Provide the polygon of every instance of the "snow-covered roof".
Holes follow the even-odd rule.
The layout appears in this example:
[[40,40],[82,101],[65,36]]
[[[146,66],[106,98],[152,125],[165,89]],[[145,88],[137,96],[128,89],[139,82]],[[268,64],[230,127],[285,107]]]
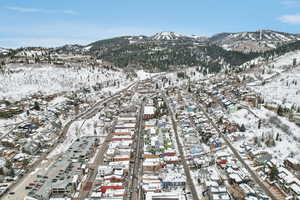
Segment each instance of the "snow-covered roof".
[[155,111],[155,107],[153,106],[145,106],[144,109],[144,114],[147,115],[154,115]]

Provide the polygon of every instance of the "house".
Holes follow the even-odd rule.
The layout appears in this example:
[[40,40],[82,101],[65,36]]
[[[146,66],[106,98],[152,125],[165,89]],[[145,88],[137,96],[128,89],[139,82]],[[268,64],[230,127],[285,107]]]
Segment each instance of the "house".
[[220,185],[216,184],[218,185],[213,185],[209,186],[208,190],[209,196],[209,200],[229,200],[231,199],[227,191],[226,186],[222,185]]
[[247,94],[243,96],[243,100],[249,103],[254,107],[256,107],[256,105],[257,105],[259,101],[259,97],[255,94]]
[[124,189],[124,187],[122,183],[104,183],[106,184],[102,186],[98,189],[103,193],[107,193],[105,192],[110,189],[111,190],[119,190]]
[[300,195],[300,180],[293,174],[290,171],[283,167],[278,167],[278,182],[281,187],[285,190],[285,192],[294,196]]
[[98,167],[98,173],[100,176],[111,175],[113,172],[113,168],[111,166],[101,165]]
[[293,183],[289,185],[290,189],[290,194],[296,198],[298,198],[299,200],[300,194],[300,185],[296,184],[297,183]]
[[149,159],[145,159],[143,163],[143,170],[146,171],[157,171],[162,168],[163,168],[163,164],[160,159],[161,158],[147,158]]
[[143,117],[145,120],[153,118],[155,115],[155,107],[153,106],[145,106],[144,109],[144,113]]
[[146,196],[146,200],[157,200],[161,199],[170,200],[185,200],[186,198],[183,192],[177,191],[173,191],[169,192],[160,192],[156,193],[152,192],[147,192]]
[[296,171],[300,171],[300,162],[298,160],[291,158],[286,158],[288,159],[284,160],[284,165],[288,168]]
[[[186,184],[186,177],[184,176],[182,171],[177,169],[171,168],[172,169],[168,169],[165,173],[162,173],[161,176],[162,184],[163,188],[176,187],[184,187]],[[177,170],[179,171],[176,171]]]
[[32,141],[28,142],[23,146],[23,152],[27,153],[31,155],[32,155],[36,154],[40,147],[41,146],[37,143]]
[[265,152],[267,153],[260,154],[256,156],[255,157],[255,163],[259,165],[267,163],[269,160],[270,162],[272,158],[272,154]]
[[146,130],[150,129],[151,128],[156,127],[156,120],[152,120],[148,121],[145,121],[144,124]]
[[294,114],[293,118],[295,123],[298,125],[300,125],[300,113],[295,113],[297,114]]

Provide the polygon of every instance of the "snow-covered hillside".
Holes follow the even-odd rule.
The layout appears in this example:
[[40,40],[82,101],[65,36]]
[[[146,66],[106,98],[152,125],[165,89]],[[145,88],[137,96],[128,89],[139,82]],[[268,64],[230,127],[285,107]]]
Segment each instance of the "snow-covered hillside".
[[259,30],[255,32],[250,32],[228,33],[223,33],[212,36],[209,40],[211,43],[216,44],[222,47],[227,50],[233,50],[246,52],[255,51],[266,51],[277,47],[284,44],[295,41],[300,40],[300,34],[292,34],[280,32],[269,30]]
[[[300,88],[298,84],[300,81],[300,51],[294,51],[278,57],[268,62],[260,63],[260,67],[256,69],[256,71],[248,73],[247,75],[251,76],[259,81],[250,83],[249,86],[257,92],[261,94],[268,103],[274,103],[284,105],[290,108],[293,104],[300,106]],[[293,67],[293,60],[296,59],[296,67]]]
[[81,88],[86,87],[90,87],[98,83],[103,83],[108,81],[111,83],[115,80],[120,82],[120,84],[126,84],[126,77],[125,73],[117,71],[113,71],[102,68],[82,67],[73,67],[69,68],[63,67],[59,67],[52,65],[19,65],[21,64],[13,65],[12,64],[7,66],[6,72],[0,74],[0,98],[13,99],[19,99],[26,96],[39,92],[39,91],[43,93],[48,94],[56,93],[64,91],[74,91]]
[[186,36],[173,32],[159,32],[161,33],[156,33],[152,38],[155,40],[175,40],[181,37],[185,37]]
[[189,36],[191,35],[185,35],[173,32],[159,32],[161,33],[157,33],[151,37],[150,38],[150,39],[157,40],[170,40],[187,39],[192,39],[196,41],[204,41],[208,39],[207,37],[193,35]]
[[[230,120],[240,124],[244,124],[246,131],[245,133],[236,133],[241,134],[247,139],[235,143],[235,147],[239,149],[243,142],[254,144],[257,151],[267,151],[277,158],[283,162],[284,159],[290,156],[292,156],[297,159],[300,159],[300,138],[299,134],[300,128],[296,125],[283,117],[278,117],[276,113],[265,109],[255,109],[251,110],[259,117],[259,119],[244,109],[243,109],[229,115]],[[258,121],[260,118],[262,120],[262,124],[260,130],[258,127]]]
[[263,85],[255,86],[252,87],[255,91],[261,93],[265,100],[268,102],[276,103],[280,105],[286,105],[284,106],[290,107],[294,104],[299,105],[296,107],[300,106],[300,66],[289,71],[281,73],[281,74],[273,79],[269,82]]
[[291,34],[282,33],[274,31],[268,30],[261,30],[254,32],[247,32],[233,33],[228,35],[228,38],[235,39],[239,39],[256,41],[260,40],[267,41],[286,41],[299,40],[300,38],[300,36],[295,35]]
[[23,56],[27,57],[38,56],[44,55],[48,52],[44,49],[39,49],[31,50],[25,49],[21,51],[20,51],[15,55],[18,56]]
[[8,54],[10,50],[9,49],[1,48],[0,46],[0,56],[1,54],[4,55]]
[[298,50],[299,51],[295,51],[289,52],[281,56],[280,56],[272,61],[272,62],[269,63],[269,65],[274,65],[274,67],[279,68],[283,68],[287,66],[289,66],[293,64],[293,60],[295,58],[299,64],[300,62],[300,51]]

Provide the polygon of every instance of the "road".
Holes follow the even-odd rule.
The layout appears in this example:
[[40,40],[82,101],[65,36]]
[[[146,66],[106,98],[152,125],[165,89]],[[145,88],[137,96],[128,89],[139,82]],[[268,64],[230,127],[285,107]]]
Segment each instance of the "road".
[[187,183],[191,190],[191,193],[193,197],[193,200],[199,200],[199,199],[196,188],[192,179],[191,173],[185,158],[182,145],[180,141],[179,136],[177,130],[177,123],[175,120],[174,114],[172,108],[171,108],[169,103],[165,95],[164,93],[163,98],[167,106],[169,111],[171,114],[172,123],[175,134],[175,136],[179,151],[181,160],[183,164],[185,173],[187,179]]
[[[51,159],[51,163],[47,158],[48,154],[54,150],[60,142],[57,142],[45,153],[40,156],[37,160],[26,168],[23,177],[19,178],[17,182],[13,183],[8,189],[6,193],[1,196],[0,197],[1,200],[10,200],[10,196],[9,194],[10,192],[14,192],[17,194],[21,193],[25,195],[25,196],[18,197],[18,199],[23,199],[26,195],[27,191],[25,190],[25,186],[26,186],[34,180],[35,176],[33,172],[39,171],[37,170],[45,168],[44,164],[46,161],[47,165],[53,164],[52,163],[52,162],[56,161]],[[65,125],[62,130],[60,135],[59,140],[64,141],[70,127],[74,122],[87,115],[91,116],[91,113],[96,113],[94,112],[98,111],[98,106],[100,106],[116,98],[123,92],[129,89],[138,83],[134,82],[124,89],[118,92],[117,92],[112,96],[101,100],[95,103],[92,107],[81,113],[76,116],[66,124]]]
[[277,199],[269,189],[262,183],[260,179],[256,174],[241,157],[238,152],[233,146],[230,141],[228,137],[221,132],[217,126],[208,115],[201,105],[200,104],[198,105],[200,109],[204,114],[211,124],[215,129],[218,133],[224,140],[231,150],[236,157],[243,165],[247,170],[251,176],[260,187],[264,190],[265,194],[266,194],[274,200],[278,200]]
[[140,187],[141,179],[143,175],[142,163],[143,147],[144,142],[143,139],[144,137],[142,131],[143,133],[143,121],[144,105],[144,101],[142,101],[139,113],[137,124],[137,129],[135,137],[135,146],[134,165],[132,171],[129,176],[131,179],[129,183],[129,199],[134,200],[139,200],[143,199],[142,188]]

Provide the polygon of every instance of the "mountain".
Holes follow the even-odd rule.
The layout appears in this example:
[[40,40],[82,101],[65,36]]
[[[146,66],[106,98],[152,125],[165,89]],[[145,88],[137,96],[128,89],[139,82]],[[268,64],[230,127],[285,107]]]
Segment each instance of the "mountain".
[[274,49],[285,44],[286,44],[300,40],[300,34],[293,34],[275,31],[269,30],[258,30],[260,31],[252,32],[229,33],[221,33],[213,36],[209,38],[209,42],[218,46],[222,47],[227,50],[232,50],[244,52],[263,52],[269,50]]
[[91,49],[99,49],[100,46],[104,48],[108,48],[115,47],[122,45],[137,43],[151,42],[166,43],[192,43],[196,44],[200,42],[201,44],[212,45],[216,45],[226,50],[240,51],[245,53],[252,52],[264,52],[278,47],[286,44],[300,40],[300,34],[293,34],[269,30],[261,30],[253,32],[226,33],[217,34],[211,37],[195,36],[191,36],[180,34],[173,32],[163,32],[157,33],[150,37],[144,36],[127,36],[97,41],[89,45]]
[[214,44],[209,44],[208,39],[203,37],[181,35],[173,32],[161,32],[149,37],[145,36],[126,36],[97,41],[90,44],[83,48],[88,49],[87,53],[93,54],[96,58],[112,63],[116,66],[122,68],[145,68],[151,71],[163,71],[175,68],[187,66],[200,66],[209,71],[220,71],[225,66],[233,66],[242,64],[255,56],[254,54],[245,54],[238,52],[228,51]]
[[[66,45],[53,49],[44,49],[28,48],[16,50],[11,53],[13,55],[26,57],[32,54],[39,56],[64,53],[69,53],[90,55],[94,58],[110,63],[119,68],[137,69],[142,68],[151,71],[163,71],[192,66],[201,66],[201,70],[207,72],[216,72],[230,68],[233,68],[258,57],[263,57],[267,58],[282,55],[292,50],[300,50],[300,35],[267,30],[261,30],[263,31],[232,33],[221,33],[211,37],[191,36],[180,34],[173,32],[162,32],[149,36],[125,36],[96,41],[86,45]],[[37,52],[44,51],[41,55]]]

